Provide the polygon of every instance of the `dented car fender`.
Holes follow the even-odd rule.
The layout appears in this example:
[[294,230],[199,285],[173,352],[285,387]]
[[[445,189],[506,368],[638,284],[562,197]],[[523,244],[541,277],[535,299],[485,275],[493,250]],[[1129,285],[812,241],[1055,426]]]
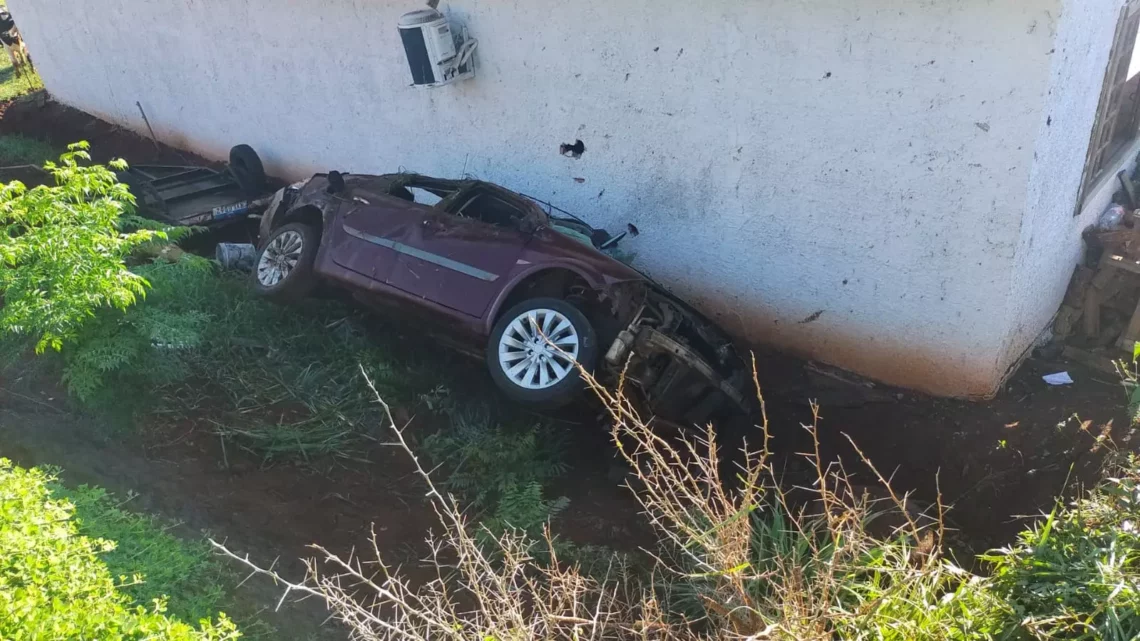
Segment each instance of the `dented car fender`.
[[[273,200],[262,216],[259,228],[259,242],[268,237],[271,230],[292,220],[299,211],[310,208],[320,211],[322,216],[322,232],[330,213],[335,211],[336,201],[344,199],[327,192],[328,182],[324,174],[318,174],[305,181],[299,181],[279,190],[274,195]],[[293,191],[292,197],[288,196]]]
[[525,255],[519,259],[516,270],[510,273],[508,282],[493,301],[488,313],[484,317],[484,331],[489,335],[505,303],[518,288],[541,274],[562,270],[570,272],[581,278],[590,289],[610,297],[612,288],[615,284],[643,280],[639,275],[627,281],[616,279],[601,272],[582,262],[570,260],[561,260],[553,262],[548,259],[540,264],[532,264]]

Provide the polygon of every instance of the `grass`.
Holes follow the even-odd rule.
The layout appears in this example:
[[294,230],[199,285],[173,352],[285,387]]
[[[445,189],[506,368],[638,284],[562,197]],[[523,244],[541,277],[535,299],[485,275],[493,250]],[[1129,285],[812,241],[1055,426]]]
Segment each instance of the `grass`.
[[[851,481],[842,464],[821,459],[818,432],[819,407],[813,406],[813,422],[804,425],[814,443],[804,455],[815,469],[815,481],[789,493],[768,449],[770,434],[765,418],[759,448],[743,448],[731,482],[725,478],[716,434],[712,426],[667,439],[639,418],[626,397],[591,383],[613,418],[613,442],[637,478],[629,484],[659,539],[650,573],[627,573],[612,556],[604,575],[590,576],[574,563],[565,564],[547,535],[548,555],[534,554],[536,542],[524,530],[510,529],[482,538],[461,505],[440,491],[404,436],[410,430],[386,416],[394,440],[410,457],[444,528],[427,535],[433,554],[424,562],[434,568],[430,581],[409,581],[386,551],[373,543],[374,560],[342,559],[315,544],[307,578],[296,584],[215,542],[220,550],[253,571],[283,582],[289,591],[317,597],[360,638],[535,639],[699,641],[709,639],[792,641],[875,640],[1136,641],[1140,632],[1140,456],[1112,456],[1097,486],[1025,528],[1016,544],[984,556],[991,574],[975,574],[954,564],[944,544],[946,534],[942,496],[925,515],[915,514],[856,445],[857,458],[881,483],[890,500],[875,501]],[[898,524],[885,530],[874,523],[884,517]]]
[[[167,611],[167,595],[155,593],[156,600],[143,602],[125,591],[136,589],[144,579],[139,569],[159,571],[157,566],[133,563],[117,572],[100,557],[116,553],[116,546],[139,550],[138,544],[154,543],[143,526],[127,529],[116,527],[102,528],[109,534],[120,535],[120,542],[90,536],[80,528],[73,504],[55,495],[55,477],[45,470],[20,468],[0,458],[0,569],[0,637],[7,639],[161,639],[169,641],[231,641],[240,635],[225,615],[207,610],[201,619],[185,621]],[[194,571],[202,569],[192,564],[181,569]],[[178,548],[169,541],[161,542],[173,551]],[[106,516],[107,510],[95,510],[95,514]],[[143,535],[138,542],[130,538]]]
[[[0,166],[31,164],[39,165],[48,160],[54,160],[58,158],[60,151],[41,141],[16,134],[0,135]],[[0,55],[0,102],[5,102],[43,88],[43,83],[38,74],[33,72],[21,77],[16,74],[8,55]],[[0,2],[0,8],[5,6]]]
[[236,445],[266,459],[359,458],[376,422],[376,406],[367,393],[361,369],[362,365],[389,397],[408,404],[416,403],[418,390],[432,388],[441,378],[435,368],[446,369],[449,355],[408,344],[391,332],[369,328],[373,320],[336,301],[315,299],[288,309],[256,297],[251,293],[248,274],[222,271],[212,262],[188,255],[172,265],[159,261],[134,268],[152,284],[145,302],[122,313],[109,309],[87,327],[78,341],[62,353],[63,376],[73,392],[88,406],[102,411],[114,421],[135,426],[192,422],[212,430]]
[[[10,58],[6,55],[0,55],[0,101],[6,101],[45,87],[38,73],[32,72],[19,77],[11,64]],[[4,7],[4,3],[0,3],[0,8]]]
[[[74,518],[80,534],[93,538],[111,540],[117,543],[114,549],[99,556],[113,576],[143,575],[142,582],[122,588],[137,604],[146,605],[164,596],[167,600],[167,613],[183,621],[193,622],[233,608],[227,607],[231,589],[240,579],[232,570],[213,555],[205,538],[183,539],[173,533],[178,524],[153,515],[125,510],[132,496],[122,500],[99,487],[81,486],[71,489],[56,483],[50,487],[55,498],[65,499],[75,506]],[[250,627],[265,628],[265,623],[239,622],[248,637]]]
[[33,165],[42,165],[45,161],[57,159],[60,151],[43,141],[18,134],[2,134],[0,138],[0,166]]
[[0,101],[7,101],[28,93],[44,88],[42,80],[36,72],[22,77],[16,74],[7,55],[0,55]]

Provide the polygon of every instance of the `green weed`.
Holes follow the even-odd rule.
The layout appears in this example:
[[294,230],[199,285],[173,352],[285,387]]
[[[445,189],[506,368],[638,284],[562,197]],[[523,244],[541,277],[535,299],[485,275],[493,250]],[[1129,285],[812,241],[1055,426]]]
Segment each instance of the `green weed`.
[[569,470],[562,457],[566,442],[562,433],[547,426],[530,423],[503,424],[497,421],[488,405],[476,402],[461,404],[449,396],[446,401],[435,400],[434,404],[449,420],[449,428],[430,435],[423,441],[424,450],[435,464],[443,466],[448,473],[445,485],[482,513],[484,527],[496,534],[509,527],[538,535],[548,521],[566,508],[569,502],[565,497],[549,499],[544,496],[544,485]]
[[1085,640],[1102,639],[1111,641],[1135,639],[1140,635],[1140,531],[1140,460],[1133,454],[1110,467],[1105,479],[1089,493],[1068,505],[1058,504],[1052,512],[1023,531],[1014,545],[986,554],[982,558],[992,564],[992,589],[1012,607],[1023,628],[1035,638]]
[[73,346],[63,351],[63,377],[71,392],[85,404],[129,422],[146,417],[206,421],[221,436],[267,459],[331,456],[357,459],[374,423],[376,406],[366,394],[360,364],[395,398],[414,398],[415,370],[400,375],[400,359],[391,356],[383,342],[361,330],[359,314],[336,302],[315,300],[289,309],[252,296],[246,274],[221,271],[215,262],[187,254],[172,262],[157,259],[131,268],[151,285],[146,301],[122,314],[103,313],[91,322]]

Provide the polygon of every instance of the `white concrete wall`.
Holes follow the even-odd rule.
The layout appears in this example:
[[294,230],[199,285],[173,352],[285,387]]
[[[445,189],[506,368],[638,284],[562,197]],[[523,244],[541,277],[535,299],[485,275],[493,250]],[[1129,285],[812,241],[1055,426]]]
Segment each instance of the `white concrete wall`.
[[1085,249],[1080,235],[1110,203],[1113,194],[1118,188],[1116,173],[1120,168],[1130,167],[1137,151],[1135,146],[1123,151],[1098,183],[1091,186],[1078,204],[1083,171],[1115,32],[1124,0],[1065,0],[1057,24],[1057,36],[1050,49],[1051,67],[1047,86],[1042,88],[1040,99],[1044,106],[1035,123],[1038,131],[1028,189],[1026,211],[1021,226],[1010,293],[1012,312],[1006,346],[999,361],[1014,362],[1050,322],[1060,306],[1075,266]]
[[[478,79],[444,89],[413,90],[395,27],[398,17],[420,3],[388,0],[193,0],[175,3],[134,0],[9,0],[49,89],[60,100],[136,129],[143,127],[134,101],[140,101],[162,139],[220,158],[233,143],[250,142],[263,153],[271,170],[291,177],[329,168],[374,173],[404,168],[451,177],[465,172],[552,201],[600,225],[636,224],[643,234],[631,243],[641,267],[702,305],[739,336],[774,344],[887,381],[952,395],[987,395],[1042,320],[1047,301],[1020,302],[1046,290],[1050,299],[1065,286],[1055,269],[1043,285],[1027,277],[1056,246],[1071,254],[1069,218],[1044,245],[1021,225],[1028,198],[1060,207],[1068,196],[1043,193],[1053,179],[1068,186],[1085,155],[1087,98],[1058,106],[1057,115],[1075,127],[1071,141],[1039,142],[1048,87],[1103,63],[1051,52],[1062,0],[991,1],[837,0],[601,0],[508,2],[457,0],[440,7],[480,40]],[[1103,31],[1101,9],[1111,0],[1095,0],[1064,38],[1093,50],[1102,32],[1083,33],[1086,22]],[[558,154],[558,144],[583,139],[588,151],[577,161]],[[1056,167],[1032,170],[1035,147],[1058,157]]]

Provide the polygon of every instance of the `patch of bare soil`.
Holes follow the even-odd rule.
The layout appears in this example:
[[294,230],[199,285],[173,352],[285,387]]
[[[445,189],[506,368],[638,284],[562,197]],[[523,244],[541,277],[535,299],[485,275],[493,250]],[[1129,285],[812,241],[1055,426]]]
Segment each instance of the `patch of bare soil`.
[[84,140],[90,143],[93,160],[100,162],[121,158],[135,164],[216,165],[194,154],[161,144],[83,112],[51,100],[43,90],[0,105],[0,134],[19,134],[40,139],[63,150],[69,144]]
[[[1127,400],[1119,381],[1109,374],[1061,358],[1030,357],[995,398],[985,403],[933,398],[905,390],[844,383],[814,373],[813,367],[786,357],[771,356],[764,365],[760,381],[767,384],[769,413],[777,437],[774,447],[784,454],[807,451],[812,441],[798,425],[811,422],[810,398],[821,404],[820,438],[825,458],[838,458],[863,482],[874,485],[874,477],[846,439],[847,434],[899,491],[914,491],[920,500],[933,505],[940,490],[944,503],[952,507],[947,517],[962,555],[1009,543],[1026,522],[1021,516],[1036,516],[1050,509],[1057,495],[1070,495],[1097,478],[1106,451],[1095,448],[1095,439],[1107,425],[1121,450],[1136,446],[1125,407]],[[1068,370],[1076,384],[1056,387],[1045,384],[1042,375]]]

